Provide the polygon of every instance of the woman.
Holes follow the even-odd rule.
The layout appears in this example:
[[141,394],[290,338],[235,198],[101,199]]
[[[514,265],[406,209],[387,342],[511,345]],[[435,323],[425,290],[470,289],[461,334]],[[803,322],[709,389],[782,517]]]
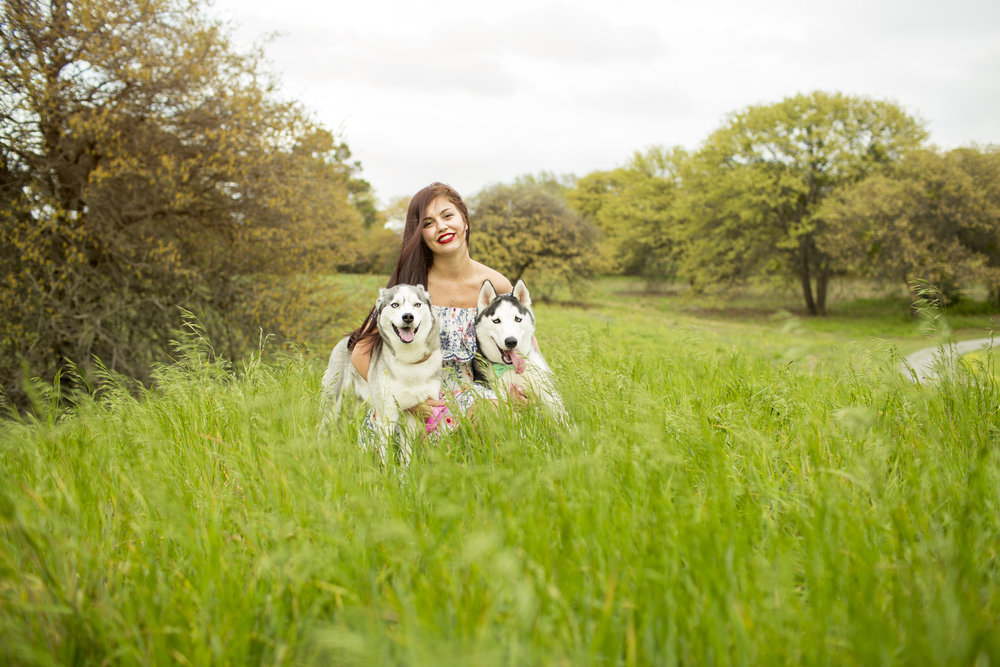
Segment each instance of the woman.
[[[511,282],[497,271],[472,259],[469,246],[470,230],[468,209],[458,192],[443,183],[434,183],[418,192],[409,204],[399,258],[387,285],[416,284],[425,286],[430,294],[433,310],[441,325],[441,340],[444,363],[444,388],[464,414],[478,398],[496,399],[494,393],[473,383],[472,362],[476,352],[474,325],[478,295],[483,281],[490,279],[498,292],[511,292]],[[372,352],[382,343],[374,322],[375,313],[373,308],[362,326],[351,334],[349,343],[355,368],[366,380]],[[445,405],[444,401],[431,399],[410,410],[426,421],[435,413],[435,408]],[[375,424],[370,413],[362,430],[362,439]]]

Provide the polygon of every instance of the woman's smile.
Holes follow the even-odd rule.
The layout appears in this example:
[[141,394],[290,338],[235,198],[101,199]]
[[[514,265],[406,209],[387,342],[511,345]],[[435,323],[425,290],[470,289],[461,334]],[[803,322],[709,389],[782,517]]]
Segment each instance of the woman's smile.
[[446,247],[448,253],[460,252],[466,234],[467,224],[464,217],[447,197],[439,196],[432,200],[425,211],[421,231],[425,244],[434,252],[445,251]]

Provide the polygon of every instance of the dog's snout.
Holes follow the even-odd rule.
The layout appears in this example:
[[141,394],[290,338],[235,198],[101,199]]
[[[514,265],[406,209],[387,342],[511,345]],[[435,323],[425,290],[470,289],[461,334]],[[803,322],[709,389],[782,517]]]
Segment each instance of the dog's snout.
[[508,349],[512,349],[516,348],[518,342],[517,338],[513,337],[507,337],[504,342],[507,348]]
[[404,313],[401,318],[404,323],[409,324],[413,322],[414,320],[414,315],[411,313]]

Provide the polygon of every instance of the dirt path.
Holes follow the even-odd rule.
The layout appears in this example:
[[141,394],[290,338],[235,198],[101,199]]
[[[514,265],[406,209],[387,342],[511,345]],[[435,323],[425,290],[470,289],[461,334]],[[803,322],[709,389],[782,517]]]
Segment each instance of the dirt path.
[[942,371],[952,367],[962,355],[981,349],[988,348],[996,343],[990,338],[982,338],[923,349],[907,356],[900,366],[900,371],[912,379],[914,372],[919,381],[933,380],[937,379]]

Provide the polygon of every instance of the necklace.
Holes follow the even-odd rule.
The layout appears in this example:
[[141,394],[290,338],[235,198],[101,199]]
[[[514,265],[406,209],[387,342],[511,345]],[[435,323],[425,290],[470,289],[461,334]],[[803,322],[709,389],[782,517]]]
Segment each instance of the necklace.
[[453,283],[447,283],[442,281],[437,290],[445,294],[448,300],[448,307],[455,308],[456,294],[460,297],[464,287],[463,283],[460,280]]
[[463,290],[464,285],[461,282],[454,284],[453,289],[449,293],[449,301],[450,307],[455,307],[456,290],[460,295]]

